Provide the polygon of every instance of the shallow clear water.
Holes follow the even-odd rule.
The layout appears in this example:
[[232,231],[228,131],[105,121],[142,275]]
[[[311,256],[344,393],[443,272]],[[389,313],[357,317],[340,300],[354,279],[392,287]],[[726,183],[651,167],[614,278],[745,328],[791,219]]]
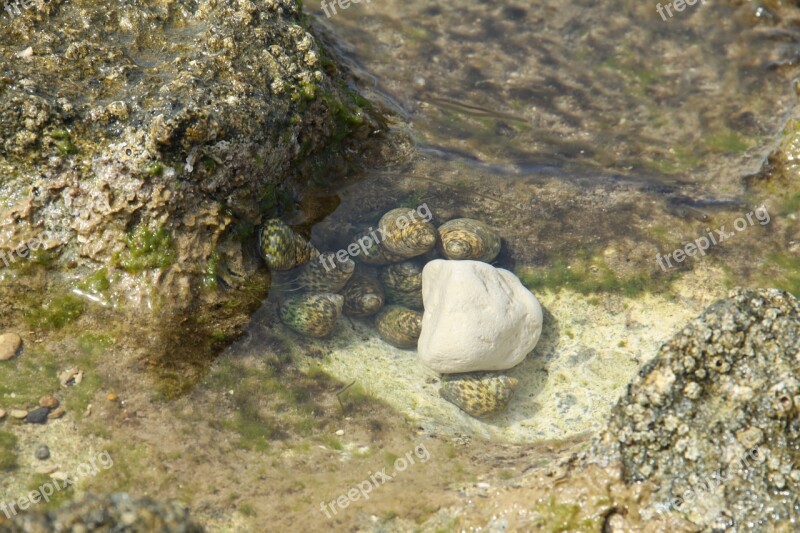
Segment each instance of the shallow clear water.
[[[791,83],[798,54],[770,9],[757,3],[698,5],[663,21],[649,2],[518,2],[511,0],[469,3],[383,0],[354,4],[327,17],[317,0],[305,5],[326,41],[353,73],[359,91],[385,110],[392,127],[382,155],[331,185],[310,187],[298,194],[296,209],[284,217],[322,250],[344,250],[357,231],[375,225],[382,214],[395,207],[429,206],[436,224],[458,217],[480,218],[502,235],[502,249],[494,265],[513,271],[539,298],[546,312],[542,340],[526,361],[509,373],[521,382],[509,410],[489,422],[472,419],[438,396],[439,376],[421,367],[413,350],[395,350],[379,339],[370,320],[340,319],[331,338],[317,342],[292,333],[279,322],[275,308],[291,287],[293,274],[275,277],[270,295],[238,341],[223,352],[184,397],[153,400],[146,360],[117,369],[111,357],[104,370],[117,380],[90,389],[97,394],[128,388],[124,404],[106,402],[93,407],[109,427],[89,416],[51,436],[71,469],[87,449],[109,449],[118,466],[83,486],[93,490],[121,490],[184,501],[215,531],[304,530],[427,530],[438,510],[466,505],[461,496],[478,482],[514,479],[529,465],[544,465],[561,451],[585,446],[633,375],[682,324],[732,285],[776,284],[794,289],[796,196],[755,179],[779,141],[797,98]],[[769,224],[755,224],[705,256],[666,272],[656,259],[763,204],[773,216]],[[410,451],[417,460],[371,494],[332,514],[330,504],[386,466],[391,472]],[[47,348],[86,356],[123,353],[130,338],[119,344],[86,333]],[[41,437],[25,425],[20,438],[27,447]],[[0,480],[0,487],[22,487],[30,480],[16,477]],[[91,411],[89,395],[74,408]]]

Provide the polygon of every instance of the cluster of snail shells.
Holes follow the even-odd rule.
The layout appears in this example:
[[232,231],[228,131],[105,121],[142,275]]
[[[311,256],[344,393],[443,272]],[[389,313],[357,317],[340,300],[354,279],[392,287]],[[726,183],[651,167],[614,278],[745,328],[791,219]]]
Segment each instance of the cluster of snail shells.
[[342,262],[333,260],[332,268],[325,270],[326,262],[334,254],[328,253],[321,254],[310,242],[279,219],[270,219],[262,224],[258,233],[258,250],[260,255],[270,269],[279,272],[297,269],[298,273],[294,281],[295,289],[280,301],[278,308],[278,316],[285,325],[296,332],[310,337],[321,338],[328,336],[332,332],[344,306],[344,297],[337,293],[342,290],[354,271],[356,265],[350,260]]
[[[403,349],[415,349],[421,331],[422,309],[421,264],[413,259],[423,255],[431,256],[436,248],[446,259],[470,259],[488,262],[494,259],[500,251],[500,239],[484,222],[464,218],[452,220],[438,228],[412,208],[395,208],[380,217],[376,230],[371,227],[356,235],[353,242],[358,244],[361,253],[355,257],[365,267],[356,272],[355,263],[349,258],[341,262],[334,252],[320,252],[308,241],[279,219],[269,219],[259,229],[259,253],[271,270],[282,271],[297,269],[294,292],[283,299],[278,308],[278,316],[284,324],[300,334],[318,338],[329,336],[342,313],[354,318],[374,317],[375,326],[383,341]],[[371,267],[381,268],[377,277],[360,272]]]
[[[320,252],[308,241],[279,220],[271,219],[263,224],[259,233],[259,252],[271,270],[283,271],[298,268],[294,292],[282,300],[278,309],[279,318],[286,326],[303,335],[318,338],[330,336],[341,313],[354,318],[374,317],[376,330],[385,342],[402,349],[415,349],[421,332],[422,312],[422,268],[418,256],[433,258],[435,249],[447,259],[492,262],[501,250],[501,239],[491,228],[481,221],[465,218],[450,220],[437,229],[428,221],[414,216],[414,209],[398,208],[385,213],[378,223],[378,231],[369,228],[357,234],[353,240],[361,252],[356,258],[364,265],[356,273],[356,265],[349,257],[342,262],[334,252]],[[481,418],[491,416],[505,409],[518,383],[516,379],[492,372],[443,375],[440,396],[474,417]],[[371,268],[381,268],[377,276],[365,273]]]
[[[364,281],[352,282],[355,286],[345,288],[345,312],[351,316],[365,317],[375,313],[375,327],[382,339],[389,344],[404,349],[415,349],[420,335],[423,305],[422,296],[422,262],[419,258],[431,259],[437,251],[446,258],[458,260],[470,259],[490,262],[499,254],[501,243],[500,238],[491,228],[481,221],[463,218],[449,221],[437,229],[430,221],[422,218],[413,210],[406,208],[395,208],[383,215],[377,225],[377,231],[371,227],[357,234],[352,242],[359,245],[361,253],[355,257],[362,264],[380,268],[378,276],[379,284],[373,281],[371,294],[363,290]],[[379,310],[372,307],[368,313],[358,299],[369,297],[374,302],[380,297],[387,306]],[[359,314],[351,314],[354,309]]]

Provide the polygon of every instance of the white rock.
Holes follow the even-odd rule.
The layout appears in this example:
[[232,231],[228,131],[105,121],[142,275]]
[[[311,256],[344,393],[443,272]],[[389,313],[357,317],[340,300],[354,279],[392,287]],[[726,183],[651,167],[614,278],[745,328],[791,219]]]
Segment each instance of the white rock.
[[418,344],[418,354],[422,363],[438,373],[452,373],[509,369],[520,363],[533,349],[540,338],[542,327],[542,309],[536,297],[509,271],[476,261],[433,260],[424,267],[422,274],[422,287],[424,307],[421,333]]

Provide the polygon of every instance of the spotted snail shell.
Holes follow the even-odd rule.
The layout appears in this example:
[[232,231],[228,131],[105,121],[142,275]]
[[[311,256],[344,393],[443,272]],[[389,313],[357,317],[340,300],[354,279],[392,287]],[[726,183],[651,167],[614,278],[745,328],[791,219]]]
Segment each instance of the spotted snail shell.
[[360,275],[354,275],[348,282],[343,291],[344,301],[343,311],[346,315],[357,318],[361,318],[373,315],[380,310],[384,302],[384,293],[379,283],[375,279]]
[[423,305],[422,296],[422,275],[421,268],[414,262],[407,261],[387,266],[383,269],[380,275],[380,279],[383,284],[387,300],[391,304],[400,305],[416,309],[422,309]]
[[306,294],[292,295],[283,300],[278,309],[279,318],[284,324],[296,332],[311,337],[319,338],[328,336],[333,330],[342,310],[344,299],[342,295],[327,293]]
[[404,349],[415,348],[421,332],[421,326],[422,314],[416,311],[400,306],[386,306],[376,317],[375,322],[376,328],[379,334],[384,341],[396,347]]
[[269,219],[259,227],[259,252],[269,268],[276,271],[285,271],[308,262],[319,254],[315,247],[303,237],[296,233],[287,225],[279,219]]
[[381,243],[381,237],[379,232],[374,228],[371,227],[358,233],[352,242],[359,246],[358,253],[355,257],[361,262],[372,265],[384,265],[401,261],[406,257],[389,252]]
[[355,270],[355,264],[349,257],[340,262],[333,252],[326,252],[321,254],[314,260],[305,265],[297,278],[296,283],[300,288],[313,292],[327,292],[336,293],[341,291],[345,286]]
[[387,250],[393,254],[408,258],[424,254],[433,248],[436,243],[437,235],[435,227],[414,209],[398,208],[389,211],[381,218],[378,225],[382,238],[381,244]]
[[481,221],[467,218],[462,218],[449,221],[439,227],[440,250],[446,258],[454,260],[472,260],[490,262],[497,256],[501,248],[501,241],[498,235],[487,225]]
[[449,374],[442,375],[442,385],[439,391],[441,397],[452,403],[471,416],[478,418],[487,417],[503,411],[508,405],[519,382],[514,378],[499,374],[481,372],[473,373]]

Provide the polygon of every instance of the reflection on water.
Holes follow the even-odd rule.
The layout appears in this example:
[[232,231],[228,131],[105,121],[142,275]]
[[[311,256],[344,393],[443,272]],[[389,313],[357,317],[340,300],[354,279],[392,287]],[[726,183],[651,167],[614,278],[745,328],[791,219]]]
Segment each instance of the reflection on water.
[[756,169],[794,100],[787,77],[772,68],[779,37],[764,31],[772,23],[763,8],[737,7],[721,3],[701,6],[665,24],[652,6],[638,2],[588,3],[537,2],[533,5],[505,2],[430,5],[426,2],[391,0],[365,4],[320,22],[330,26],[347,47],[344,52],[351,57],[367,88],[385,95],[411,119],[420,145],[523,171],[551,166],[577,174],[631,175],[645,181],[648,176],[669,175],[685,181],[719,182]]

